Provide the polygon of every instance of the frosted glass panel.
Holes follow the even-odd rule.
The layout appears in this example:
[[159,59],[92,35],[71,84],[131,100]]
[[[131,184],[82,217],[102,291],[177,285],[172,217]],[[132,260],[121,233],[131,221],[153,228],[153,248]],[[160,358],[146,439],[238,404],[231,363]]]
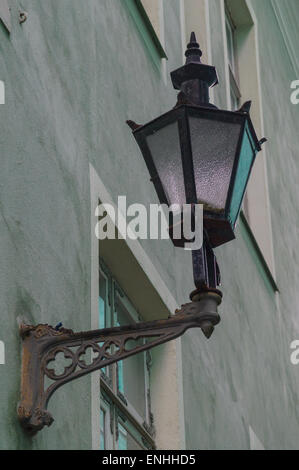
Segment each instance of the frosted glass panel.
[[240,157],[240,158],[236,175],[236,179],[233,192],[230,206],[229,217],[232,224],[234,225],[238,216],[246,186],[249,174],[253,160],[257,152],[253,144],[247,130],[244,134]]
[[179,135],[178,123],[174,122],[159,130],[147,137],[147,142],[152,155],[153,160],[162,183],[166,195],[170,204],[181,204],[186,203],[184,184],[183,170],[181,160],[181,153]]
[[224,211],[235,157],[237,145],[241,129],[241,124],[224,122],[194,117],[190,117],[190,132],[191,136],[194,170],[198,203],[202,203],[206,205],[205,209],[218,212]]

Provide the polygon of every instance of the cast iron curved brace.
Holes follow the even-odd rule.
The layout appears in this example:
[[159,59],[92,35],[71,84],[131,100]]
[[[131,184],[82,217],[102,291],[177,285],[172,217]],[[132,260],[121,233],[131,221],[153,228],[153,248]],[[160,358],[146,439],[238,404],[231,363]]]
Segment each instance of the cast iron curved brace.
[[[54,420],[47,410],[47,406],[50,398],[57,389],[66,383],[76,379],[108,365],[179,337],[189,328],[200,327],[208,338],[216,324],[221,320],[216,310],[221,301],[221,294],[218,290],[201,293],[195,292],[193,301],[185,305],[168,319],[139,323],[132,325],[75,333],[71,330],[63,329],[57,330],[48,325],[31,326],[22,324],[20,328],[20,333],[23,343],[21,387],[21,399],[18,405],[18,416],[22,426],[31,434],[35,434],[46,425],[50,426]],[[63,353],[65,358],[71,361],[70,365],[65,368],[62,374],[56,374],[54,370],[48,367],[50,362],[54,362],[58,353]],[[148,341],[129,349],[126,343],[130,340],[137,340],[144,339]],[[82,357],[89,347],[92,351],[91,363],[87,364]],[[45,390],[45,377],[47,377],[53,381]]]

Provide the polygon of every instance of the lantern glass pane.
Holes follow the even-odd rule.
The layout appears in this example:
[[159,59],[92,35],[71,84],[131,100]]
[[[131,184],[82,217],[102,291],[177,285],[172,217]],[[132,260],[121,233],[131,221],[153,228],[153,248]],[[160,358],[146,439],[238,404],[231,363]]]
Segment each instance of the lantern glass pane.
[[235,179],[233,191],[229,211],[229,218],[233,226],[235,225],[241,206],[246,188],[252,165],[256,155],[257,151],[256,147],[250,135],[248,128],[246,128],[243,139],[239,161]]
[[183,171],[181,159],[181,150],[179,136],[178,122],[176,121],[147,136],[147,143],[149,147],[153,161],[155,165],[165,193],[167,197],[169,204],[182,204],[186,203]]
[[197,202],[205,205],[205,209],[214,212],[224,212],[226,204],[231,177],[238,143],[241,130],[241,122],[230,122],[191,116],[189,120],[192,149],[195,180],[197,195]]

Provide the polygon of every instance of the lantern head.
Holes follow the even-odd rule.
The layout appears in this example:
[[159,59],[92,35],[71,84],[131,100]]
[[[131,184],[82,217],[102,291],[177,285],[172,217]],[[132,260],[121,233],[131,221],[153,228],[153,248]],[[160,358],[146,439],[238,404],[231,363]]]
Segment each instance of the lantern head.
[[202,204],[204,209],[204,228],[212,247],[218,246],[235,238],[234,231],[252,168],[257,154],[261,149],[262,142],[258,140],[249,114],[250,102],[245,103],[239,111],[231,111],[221,110],[209,103],[209,87],[218,84],[217,74],[214,67],[202,64],[200,58],[202,54],[193,32],[186,53],[186,64],[171,74],[174,87],[181,90],[176,107],[145,125],[139,126],[129,120],[134,136],[140,148],[161,204]]

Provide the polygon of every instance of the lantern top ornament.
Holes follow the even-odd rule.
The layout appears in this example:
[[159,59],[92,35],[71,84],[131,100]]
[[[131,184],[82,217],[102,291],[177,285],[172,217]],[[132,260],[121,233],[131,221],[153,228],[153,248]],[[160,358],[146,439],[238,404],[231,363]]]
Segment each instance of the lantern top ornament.
[[[198,43],[194,32],[192,31],[189,44],[187,45],[187,49],[185,53],[186,59],[186,64],[172,72],[171,73],[171,78],[174,88],[181,91],[187,100],[189,104],[199,105],[211,107],[215,107],[209,104],[209,88],[219,84],[216,69],[214,66],[204,64],[201,62],[202,52]],[[184,98],[181,95],[180,99]]]

